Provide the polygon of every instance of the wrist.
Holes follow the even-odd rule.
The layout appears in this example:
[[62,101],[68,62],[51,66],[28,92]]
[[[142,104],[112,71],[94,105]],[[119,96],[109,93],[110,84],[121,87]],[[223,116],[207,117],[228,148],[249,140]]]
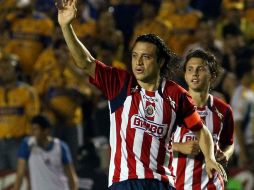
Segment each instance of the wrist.
[[205,162],[207,163],[208,162],[216,162],[216,161],[215,157],[207,157],[209,158],[205,158]]
[[64,30],[69,30],[71,28],[71,24],[69,23],[65,24],[60,24],[61,29]]

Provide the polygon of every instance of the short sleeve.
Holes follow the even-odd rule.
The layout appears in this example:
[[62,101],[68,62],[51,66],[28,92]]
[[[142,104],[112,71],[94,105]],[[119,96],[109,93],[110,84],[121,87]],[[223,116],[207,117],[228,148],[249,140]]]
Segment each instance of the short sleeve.
[[189,129],[192,131],[196,131],[200,130],[203,126],[202,120],[201,119],[198,113],[196,112],[195,107],[193,103],[193,101],[189,94],[185,93],[184,92],[181,96],[179,107],[179,111],[183,120],[184,125]]
[[126,80],[130,79],[130,77],[131,75],[127,72],[123,70],[118,69],[113,67],[108,66],[96,60],[95,64],[96,62],[95,76],[94,78],[90,77],[89,79],[90,83],[91,83],[101,90],[101,91],[109,101],[113,99],[119,94],[121,90],[124,86]]
[[62,142],[61,143],[61,154],[62,162],[64,165],[72,163],[72,159],[71,154],[69,148],[66,143]]
[[229,107],[226,112],[224,117],[223,127],[222,131],[220,135],[220,139],[219,142],[221,146],[223,146],[232,145],[233,143],[234,124],[233,117],[232,109]]
[[29,160],[28,159],[30,155],[30,149],[28,143],[29,138],[28,137],[24,139],[23,140],[20,145],[18,152],[18,158],[21,158],[25,160]]

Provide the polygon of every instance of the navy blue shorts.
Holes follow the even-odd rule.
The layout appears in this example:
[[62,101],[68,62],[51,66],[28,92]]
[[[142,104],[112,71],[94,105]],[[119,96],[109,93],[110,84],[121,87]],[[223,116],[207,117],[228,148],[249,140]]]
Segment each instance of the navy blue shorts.
[[111,190],[175,190],[175,188],[171,186],[167,183],[154,179],[129,179],[131,180],[127,180],[120,182],[115,183],[108,188]]

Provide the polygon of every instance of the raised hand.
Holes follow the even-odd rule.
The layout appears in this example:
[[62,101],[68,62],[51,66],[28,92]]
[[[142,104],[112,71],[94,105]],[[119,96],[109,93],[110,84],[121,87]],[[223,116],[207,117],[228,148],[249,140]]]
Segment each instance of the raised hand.
[[77,0],[55,0],[55,4],[58,9],[58,21],[61,27],[62,26],[69,25],[75,17],[76,16],[77,8],[76,10]]

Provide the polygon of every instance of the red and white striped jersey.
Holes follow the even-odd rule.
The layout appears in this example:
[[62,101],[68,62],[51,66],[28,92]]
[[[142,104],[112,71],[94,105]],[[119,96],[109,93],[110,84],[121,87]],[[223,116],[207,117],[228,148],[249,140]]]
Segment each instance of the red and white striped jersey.
[[157,179],[168,183],[174,187],[174,178],[172,164],[173,155],[171,145],[172,135],[172,130],[179,124],[183,123],[192,130],[200,130],[202,127],[201,119],[197,113],[190,97],[186,91],[174,82],[163,80],[158,90],[153,92],[141,88],[138,84],[134,76],[125,71],[110,67],[96,60],[96,69],[94,78],[90,78],[90,82],[96,86],[102,91],[109,101],[110,117],[110,139],[111,155],[109,173],[109,186],[113,183],[130,179]]
[[[209,179],[206,172],[205,167],[204,157],[202,153],[196,156],[188,156],[178,152],[179,153],[174,154],[173,165],[176,176],[176,190],[220,190],[224,189],[224,185],[222,177],[217,173],[215,173],[213,178]],[[234,125],[232,111],[230,106],[219,99],[211,95],[209,95],[208,101],[206,106],[202,108],[197,108],[197,112],[198,112],[203,122],[208,128],[212,135],[214,141],[215,147],[215,152],[218,147],[224,147],[233,144],[233,133]],[[191,140],[195,140],[196,138],[195,134],[191,131],[186,128],[181,127],[177,127],[173,135],[173,142],[185,142]]]

